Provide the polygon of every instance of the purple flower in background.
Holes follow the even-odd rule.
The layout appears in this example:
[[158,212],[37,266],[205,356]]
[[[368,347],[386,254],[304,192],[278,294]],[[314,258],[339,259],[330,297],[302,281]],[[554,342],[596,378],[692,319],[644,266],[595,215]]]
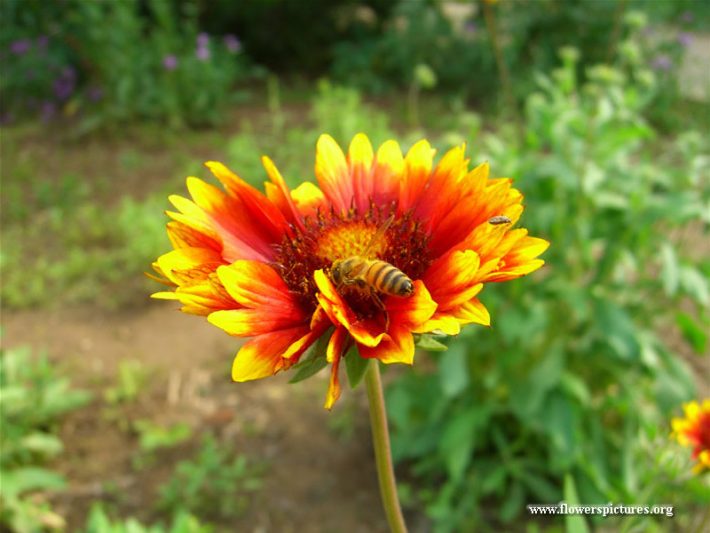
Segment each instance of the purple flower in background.
[[53,82],[53,87],[55,95],[59,100],[66,100],[72,93],[74,89],[74,83],[70,80],[58,79]]
[[197,35],[196,43],[197,42],[197,47],[202,48],[206,47],[209,43],[209,36],[206,32],[202,32]]
[[473,21],[468,21],[464,26],[464,31],[465,33],[471,35],[475,35],[477,32],[477,28],[478,30],[476,23]]
[[682,22],[687,23],[691,23],[694,19],[693,13],[690,11],[686,11],[681,14],[680,19]]
[[240,40],[233,34],[228,34],[224,36],[224,43],[227,49],[231,53],[237,53],[241,50],[242,46]]
[[52,119],[55,115],[57,110],[56,106],[53,102],[47,101],[43,101],[41,108],[41,117],[44,122],[47,122]]
[[693,37],[690,33],[686,32],[680,32],[677,37],[677,40],[679,44],[683,47],[687,48],[692,42],[693,41]]
[[178,60],[176,56],[172,54],[168,55],[163,58],[163,66],[165,70],[171,71],[176,69],[178,65]]
[[205,47],[198,47],[196,51],[196,56],[198,60],[203,61],[209,61],[211,55],[210,52],[209,48]]
[[653,69],[660,71],[667,71],[671,69],[673,65],[673,63],[671,59],[668,55],[664,54],[660,54],[654,58],[651,65]]
[[36,43],[37,45],[38,50],[44,51],[47,49],[49,41],[49,37],[45,35],[40,35],[37,39]]
[[14,41],[10,44],[10,50],[13,54],[18,55],[22,55],[26,53],[30,50],[31,46],[31,42],[27,39],[22,39]]
[[74,91],[76,79],[76,70],[70,66],[63,69],[60,75],[53,83],[53,88],[56,98],[61,101],[69,98]]

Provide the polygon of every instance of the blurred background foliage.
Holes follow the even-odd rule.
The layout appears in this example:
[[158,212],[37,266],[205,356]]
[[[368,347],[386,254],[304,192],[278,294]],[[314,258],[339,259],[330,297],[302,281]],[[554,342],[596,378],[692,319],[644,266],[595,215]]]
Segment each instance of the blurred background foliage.
[[[468,328],[440,354],[420,355],[416,367],[391,377],[388,404],[405,504],[436,531],[501,530],[526,522],[525,503],[570,503],[674,504],[675,519],[648,516],[538,524],[541,529],[606,527],[627,531],[691,530],[710,499],[707,478],[690,476],[687,456],[668,440],[669,420],[682,403],[708,391],[707,364],[710,305],[708,233],[710,222],[710,80],[689,61],[693,43],[710,41],[710,3],[690,0],[502,0],[498,2],[413,0],[268,0],[248,2],[181,0],[117,0],[113,2],[6,0],[0,3],[0,118],[2,122],[2,296],[4,309],[41,309],[88,302],[97,309],[135,308],[151,288],[139,275],[166,246],[163,211],[167,193],[181,190],[183,175],[201,173],[200,160],[219,157],[256,185],[264,178],[258,156],[269,153],[291,185],[312,179],[313,145],[320,132],[330,132],[342,145],[362,130],[376,143],[395,137],[406,147],[426,135],[441,151],[465,141],[474,162],[489,160],[495,175],[511,176],[526,198],[525,228],[552,241],[543,271],[528,279],[488,288],[482,297],[494,318],[493,328]],[[56,430],[62,414],[88,401],[42,360],[18,349],[1,355],[3,445],[0,463],[4,477],[0,521],[13,531],[63,528],[46,494],[62,490],[64,479],[45,465],[63,449]],[[93,508],[85,531],[208,531],[245,510],[264,473],[241,455],[216,451],[215,441],[206,437],[196,455],[176,468],[155,506],[166,520],[156,526],[113,520],[102,506]],[[190,429],[154,421],[125,425],[138,436],[135,468],[151,468],[151,454],[195,439]],[[101,399],[113,411],[142,395],[146,373],[124,364],[117,383]],[[236,493],[236,505],[203,494]]]

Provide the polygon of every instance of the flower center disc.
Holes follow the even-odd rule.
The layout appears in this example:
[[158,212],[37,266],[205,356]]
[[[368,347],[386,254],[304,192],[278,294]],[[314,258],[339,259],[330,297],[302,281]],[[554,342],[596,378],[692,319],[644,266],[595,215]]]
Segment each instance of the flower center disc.
[[[372,206],[367,212],[360,214],[354,209],[341,215],[332,211],[326,214],[320,212],[314,217],[308,217],[305,222],[305,230],[297,233],[294,238],[285,238],[279,247],[277,265],[282,276],[292,292],[298,295],[305,308],[315,310],[317,289],[312,274],[322,268],[332,280],[331,268],[334,261],[356,256],[366,259],[380,259],[396,267],[413,280],[418,279],[430,264],[428,249],[428,236],[419,223],[408,213],[395,218],[383,234],[378,236],[378,232],[386,223],[392,211]],[[367,317],[377,314],[379,310],[369,293],[352,286],[338,288],[341,294],[358,316]]]

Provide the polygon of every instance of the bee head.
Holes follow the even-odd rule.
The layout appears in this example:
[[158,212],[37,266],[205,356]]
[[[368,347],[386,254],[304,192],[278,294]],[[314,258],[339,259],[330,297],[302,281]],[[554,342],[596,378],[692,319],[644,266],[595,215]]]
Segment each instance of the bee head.
[[331,277],[333,282],[337,285],[341,284],[342,280],[342,271],[341,267],[342,263],[342,260],[336,260],[333,264],[331,268]]
[[401,295],[404,296],[412,296],[414,292],[414,286],[413,284],[410,280],[406,280],[401,289]]

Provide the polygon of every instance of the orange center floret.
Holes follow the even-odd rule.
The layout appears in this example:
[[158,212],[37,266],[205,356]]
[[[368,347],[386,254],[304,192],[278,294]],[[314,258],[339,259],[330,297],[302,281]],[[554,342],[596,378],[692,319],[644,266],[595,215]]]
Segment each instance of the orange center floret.
[[[390,216],[390,211],[372,207],[363,215],[354,210],[340,214],[332,212],[307,218],[305,231],[298,232],[293,239],[286,238],[279,247],[277,265],[282,277],[293,293],[298,294],[305,309],[312,310],[317,306],[316,294],[317,290],[313,277],[315,271],[322,268],[329,276],[333,261],[359,255],[366,259],[381,259],[395,266],[412,279],[418,279],[429,265],[428,236],[409,212],[393,220],[383,236],[373,239]],[[380,311],[370,297],[355,290],[343,289],[341,293],[359,316],[370,316]]]
[[387,249],[387,240],[385,236],[373,244],[372,240],[379,228],[363,221],[353,221],[330,229],[323,233],[318,240],[317,255],[332,262],[338,259],[343,259],[353,256],[361,256],[369,258],[379,257]]

